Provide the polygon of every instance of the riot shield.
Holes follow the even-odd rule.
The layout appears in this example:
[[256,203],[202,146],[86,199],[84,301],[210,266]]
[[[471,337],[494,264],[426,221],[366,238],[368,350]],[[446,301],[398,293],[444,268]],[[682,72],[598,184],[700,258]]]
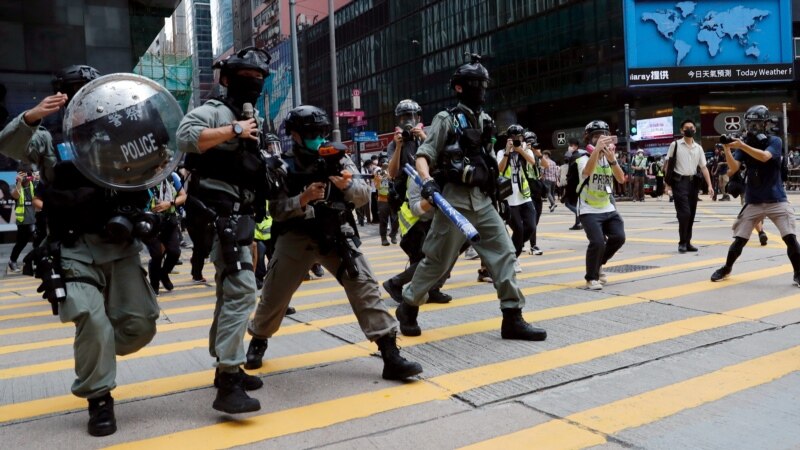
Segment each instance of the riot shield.
[[123,191],[137,191],[156,185],[174,171],[181,158],[175,134],[183,114],[179,104],[166,89],[150,79],[130,73],[118,73],[102,76],[88,83],[77,92],[67,107],[63,127],[66,151],[61,151],[61,159],[71,159],[83,175],[101,187]]

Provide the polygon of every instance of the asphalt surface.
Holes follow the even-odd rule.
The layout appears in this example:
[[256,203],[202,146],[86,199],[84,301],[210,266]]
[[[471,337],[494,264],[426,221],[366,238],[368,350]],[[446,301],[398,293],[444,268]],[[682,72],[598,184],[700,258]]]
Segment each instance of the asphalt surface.
[[[424,365],[425,373],[407,384],[383,380],[376,347],[364,339],[342,289],[330,274],[304,283],[291,303],[299,310],[270,342],[263,369],[253,372],[263,378],[266,387],[252,393],[263,404],[260,412],[233,417],[213,410],[213,366],[207,350],[207,336],[214,305],[214,285],[191,285],[187,250],[173,280],[177,289],[158,298],[163,310],[156,339],[137,354],[119,358],[115,396],[118,433],[101,439],[86,434],[86,401],[71,396],[73,325],[59,323],[36,293],[36,280],[12,273],[0,282],[0,448],[229,448],[455,448],[587,448],[800,449],[800,290],[792,285],[792,273],[784,245],[771,222],[766,224],[769,245],[761,247],[755,234],[726,282],[710,283],[710,274],[724,262],[739,201],[718,203],[706,199],[700,205],[694,234],[699,253],[677,253],[677,224],[672,204],[649,199],[644,203],[620,203],[628,240],[608,266],[609,284],[599,293],[582,290],[586,239],[582,231],[567,231],[573,219],[563,206],[543,215],[538,229],[542,256],[521,255],[522,273],[516,277],[527,298],[525,318],[549,331],[546,342],[503,341],[499,332],[501,314],[491,284],[475,282],[478,262],[460,258],[444,290],[456,298],[448,305],[425,305],[420,312],[421,337],[399,339],[404,355]],[[363,229],[365,251],[380,283],[403,269],[406,263],[399,246],[381,247],[376,224]],[[4,261],[11,246],[2,246],[0,256]],[[206,278],[213,279],[211,265],[206,265]],[[383,292],[391,310],[397,305]]]

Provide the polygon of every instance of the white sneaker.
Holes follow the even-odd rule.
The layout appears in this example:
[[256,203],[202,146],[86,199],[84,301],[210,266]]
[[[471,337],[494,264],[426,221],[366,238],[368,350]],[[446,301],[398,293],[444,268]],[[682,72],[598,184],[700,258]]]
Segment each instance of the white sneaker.
[[591,280],[586,282],[586,289],[595,291],[602,290],[603,286],[600,281],[596,280]]
[[465,259],[472,260],[478,259],[480,257],[479,256],[476,251],[473,247],[470,247],[465,251],[464,255]]
[[543,253],[543,251],[537,246],[533,246],[530,251],[530,254],[533,255],[542,255]]
[[518,259],[515,259],[514,264],[514,272],[516,273],[520,273],[522,272],[522,268],[521,267]]
[[607,276],[603,269],[601,268],[599,272],[598,280],[604,287],[607,283]]

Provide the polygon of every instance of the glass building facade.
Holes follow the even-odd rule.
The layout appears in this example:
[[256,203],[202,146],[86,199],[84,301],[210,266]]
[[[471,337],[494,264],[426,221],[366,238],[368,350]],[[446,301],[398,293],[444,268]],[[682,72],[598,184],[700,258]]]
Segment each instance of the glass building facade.
[[213,49],[213,58],[217,58],[228,50],[233,47],[233,11],[232,0],[217,0],[211,3],[212,21]]
[[189,109],[199,106],[211,96],[214,80],[212,40],[211,9],[209,0],[186,0],[187,14],[186,35],[191,47],[192,63],[192,98]]
[[[716,104],[743,103],[753,86],[727,86],[723,89],[695,87],[628,89],[626,79],[621,0],[355,0],[335,13],[339,110],[350,110],[351,89],[360,89],[362,106],[369,124],[367,129],[382,132],[392,131],[394,124],[393,108],[403,98],[412,98],[422,105],[424,118],[427,124],[437,112],[454,105],[455,100],[448,82],[455,69],[466,61],[465,52],[481,53],[492,78],[486,109],[495,116],[500,128],[517,121],[536,130],[545,147],[549,147],[551,134],[556,130],[579,127],[596,118],[618,125],[618,111],[625,103],[641,108],[639,117],[667,114],[714,113]],[[331,109],[329,37],[327,20],[305,30],[301,35],[300,58],[303,101]],[[769,101],[795,100],[794,82],[760,86]]]

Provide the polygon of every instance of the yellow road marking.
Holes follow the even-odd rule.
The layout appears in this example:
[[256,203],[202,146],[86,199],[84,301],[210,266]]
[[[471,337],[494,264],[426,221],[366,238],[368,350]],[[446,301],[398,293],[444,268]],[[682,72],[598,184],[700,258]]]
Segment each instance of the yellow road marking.
[[[617,296],[606,299],[527,312],[523,316],[531,323],[606,310],[656,300],[699,293],[717,289],[724,284],[705,282],[696,282],[674,288],[660,289],[639,293],[637,297],[627,296]],[[368,341],[350,345],[346,345],[327,350],[267,360],[265,367],[251,373],[261,375],[319,364],[345,360],[369,355],[371,346]],[[143,391],[152,396],[208,386],[213,372],[206,371],[152,380],[118,387],[114,393],[115,398],[121,400],[141,397]],[[0,423],[34,417],[57,412],[85,408],[85,402],[70,395],[51,398],[0,406]],[[471,334],[496,330],[502,322],[498,317],[479,321],[428,330],[420,337],[402,337],[403,346],[419,345]],[[741,320],[755,320],[775,314],[787,306],[800,307],[797,296],[735,310]],[[776,268],[743,274],[724,285],[731,286],[762,277],[766,274],[775,274]],[[788,270],[788,265],[777,269]],[[447,305],[434,305],[442,307]]]
[[[224,448],[248,444],[309,430],[322,428],[400,408],[446,399],[454,395],[485,386],[593,360],[648,345],[746,321],[742,316],[753,316],[749,306],[718,314],[711,314],[676,321],[652,327],[570,345],[565,347],[528,356],[454,372],[421,381],[255,416],[240,420],[231,420],[217,424],[112,446],[121,449],[171,449],[178,445],[187,448]],[[759,305],[762,311],[772,315],[800,308],[797,295],[769,302],[769,308]]]
[[[657,244],[668,244],[677,246],[677,238],[669,239],[644,238],[626,237],[626,242],[650,243]],[[586,241],[585,235],[578,236],[561,233],[539,233],[536,235],[551,238],[574,240],[579,240]],[[692,240],[692,244],[703,245],[729,245],[731,240]]]
[[477,443],[463,448],[473,450],[529,448],[533,442],[538,449],[563,449],[583,448],[606,443],[604,435],[612,435],[626,429],[638,427],[661,420],[685,410],[695,408],[745,390],[777,380],[800,369],[800,346],[728,366],[713,372],[570,415],[562,420],[555,420],[513,433]]

